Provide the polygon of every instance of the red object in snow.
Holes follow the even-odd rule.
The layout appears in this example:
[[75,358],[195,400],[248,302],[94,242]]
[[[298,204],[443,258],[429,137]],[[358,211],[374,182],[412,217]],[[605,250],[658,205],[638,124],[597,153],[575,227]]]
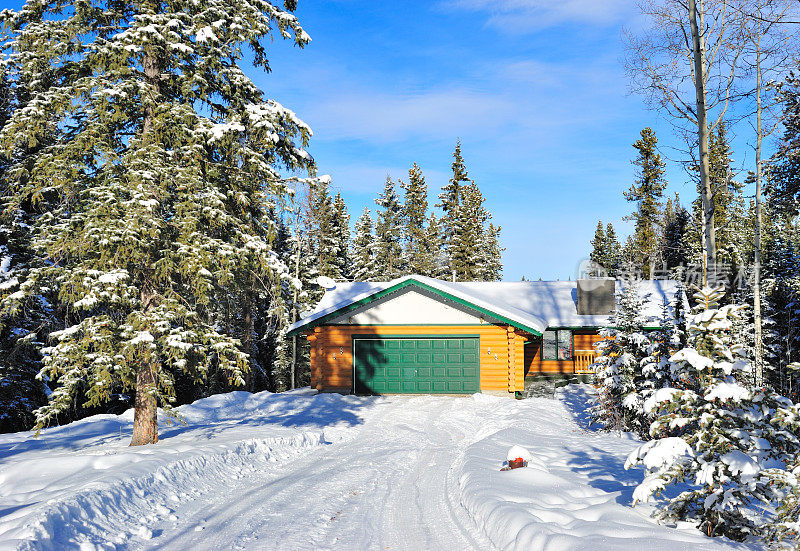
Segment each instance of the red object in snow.
[[523,458],[519,457],[508,461],[508,465],[500,470],[505,471],[525,467],[527,466],[527,462],[523,460]]

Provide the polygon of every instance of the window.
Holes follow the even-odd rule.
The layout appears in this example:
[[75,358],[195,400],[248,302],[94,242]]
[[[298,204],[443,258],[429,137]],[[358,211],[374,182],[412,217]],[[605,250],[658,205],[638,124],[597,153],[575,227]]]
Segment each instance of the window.
[[543,338],[543,360],[571,360],[573,357],[572,342],[573,344],[572,333],[570,330],[557,330],[545,331]]

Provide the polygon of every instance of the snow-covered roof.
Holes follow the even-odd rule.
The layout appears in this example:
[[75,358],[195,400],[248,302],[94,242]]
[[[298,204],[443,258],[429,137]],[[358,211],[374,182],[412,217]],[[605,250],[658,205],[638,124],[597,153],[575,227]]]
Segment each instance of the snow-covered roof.
[[[322,323],[341,310],[365,303],[410,286],[418,286],[446,299],[454,300],[462,305],[528,331],[542,334],[547,328],[560,327],[601,327],[613,325],[610,315],[578,315],[577,310],[577,281],[471,282],[451,282],[418,275],[409,275],[387,282],[337,282],[335,286],[327,291],[315,309],[305,317],[289,327],[290,334]],[[660,325],[664,302],[673,302],[679,282],[671,280],[638,281],[637,290],[644,302],[642,314],[648,325]],[[618,294],[624,291],[625,283],[617,280],[615,289]]]

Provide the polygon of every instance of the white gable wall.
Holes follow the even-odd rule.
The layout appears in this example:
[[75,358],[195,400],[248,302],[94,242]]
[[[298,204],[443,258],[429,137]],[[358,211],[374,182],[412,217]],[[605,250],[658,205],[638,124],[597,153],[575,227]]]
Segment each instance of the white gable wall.
[[421,293],[414,290],[407,290],[398,295],[385,298],[347,313],[328,322],[332,324],[379,325],[387,324],[391,325],[410,324],[416,325],[435,324],[481,324],[479,317]]

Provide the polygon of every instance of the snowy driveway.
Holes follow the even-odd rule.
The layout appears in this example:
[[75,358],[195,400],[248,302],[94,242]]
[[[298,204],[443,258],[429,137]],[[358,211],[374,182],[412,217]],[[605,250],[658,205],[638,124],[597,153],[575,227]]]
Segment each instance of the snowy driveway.
[[[165,549],[483,549],[728,549],[726,542],[706,539],[694,530],[662,527],[649,518],[649,508],[629,508],[630,495],[640,473],[622,471],[623,458],[636,444],[635,440],[585,431],[577,421],[586,401],[586,388],[572,388],[555,400],[540,399],[520,401],[484,396],[361,398],[298,392],[278,395],[235,393],[210,398],[180,409],[189,425],[164,429],[159,445],[132,449],[124,447],[130,431],[130,412],[122,416],[100,416],[48,431],[35,441],[23,434],[0,436],[0,548]],[[510,444],[525,445],[536,457],[526,469],[500,473],[499,467]]]

